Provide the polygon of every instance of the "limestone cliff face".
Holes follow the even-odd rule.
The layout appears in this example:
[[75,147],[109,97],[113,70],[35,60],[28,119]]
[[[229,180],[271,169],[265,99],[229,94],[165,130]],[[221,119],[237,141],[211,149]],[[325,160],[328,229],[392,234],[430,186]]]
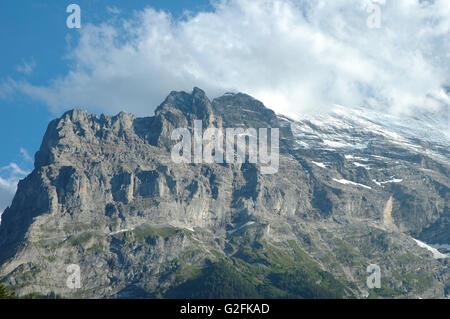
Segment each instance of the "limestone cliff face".
[[[35,155],[35,170],[20,183],[12,204],[3,214],[0,229],[0,276],[20,294],[53,292],[65,297],[153,297],[189,278],[191,269],[204,267],[205,260],[240,258],[250,264],[270,269],[272,261],[250,260],[242,255],[241,247],[265,249],[265,257],[273,249],[294,259],[300,249],[319,268],[348,284],[348,293],[361,297],[368,293],[365,281],[367,264],[380,264],[387,287],[401,296],[444,297],[448,288],[447,259],[433,259],[431,253],[415,244],[411,236],[432,243],[449,243],[449,164],[400,147],[385,139],[355,129],[335,134],[349,134],[368,143],[365,148],[349,149],[321,147],[319,134],[299,137],[298,131],[313,123],[296,122],[276,114],[246,94],[229,94],[211,101],[197,87],[192,93],[172,92],[157,109],[153,117],[139,118],[124,112],[112,117],[104,115],[99,117],[80,110],[72,110],[49,124],[40,149]],[[175,164],[169,154],[175,142],[171,140],[171,132],[180,126],[192,129],[194,120],[203,120],[203,128],[214,127],[280,128],[280,164],[277,174],[261,174],[259,164]],[[81,268],[82,288],[74,291],[66,286],[66,266],[77,263]],[[366,165],[354,165],[356,156],[367,158]],[[315,141],[307,147],[299,147],[303,141]],[[411,282],[404,278],[416,278]]]

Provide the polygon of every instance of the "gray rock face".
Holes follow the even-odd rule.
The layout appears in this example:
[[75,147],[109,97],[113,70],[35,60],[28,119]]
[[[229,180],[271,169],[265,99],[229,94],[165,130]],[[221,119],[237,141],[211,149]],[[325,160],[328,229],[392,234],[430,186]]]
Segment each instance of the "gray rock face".
[[[378,264],[381,269],[383,288],[389,297],[415,297],[444,298],[448,292],[448,260],[444,246],[439,247],[442,258],[436,259],[432,252],[417,245],[413,238],[432,244],[450,244],[449,178],[448,145],[426,141],[427,148],[413,148],[410,140],[401,142],[345,116],[315,121],[309,119],[293,120],[276,114],[246,94],[229,94],[211,101],[196,87],[192,93],[172,92],[157,109],[153,117],[139,118],[124,112],[112,117],[73,110],[50,123],[40,149],[35,155],[35,170],[20,183],[12,204],[3,214],[0,229],[0,276],[21,295],[55,293],[64,297],[104,298],[125,297],[154,297],[186,280],[204,266],[206,259],[214,260],[239,258],[242,247],[263,246],[266,257],[276,250],[293,260],[300,250],[320,268],[348,285],[348,296],[366,297],[370,292],[366,284],[368,264]],[[182,127],[192,129],[194,120],[203,120],[203,128],[214,127],[280,128],[280,164],[277,174],[261,174],[259,164],[177,164],[172,161],[170,152],[175,143],[171,138],[172,130]],[[81,270],[81,289],[69,289],[66,284],[69,264],[78,264]],[[243,259],[253,266],[269,268],[282,262],[264,258],[255,260]]]

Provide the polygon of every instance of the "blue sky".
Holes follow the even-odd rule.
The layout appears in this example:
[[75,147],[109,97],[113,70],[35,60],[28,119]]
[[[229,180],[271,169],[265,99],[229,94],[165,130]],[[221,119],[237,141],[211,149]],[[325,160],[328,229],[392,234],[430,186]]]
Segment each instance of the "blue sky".
[[[441,88],[450,85],[450,1],[446,0],[233,0],[151,0],[0,0],[0,187],[0,211],[10,203],[18,180],[32,170],[34,153],[38,150],[48,122],[74,106],[96,113],[116,114],[123,110],[142,116],[152,115],[156,107],[172,89],[189,91],[195,86],[203,88],[211,99],[229,91],[241,91],[253,96],[280,114],[295,115],[304,112],[326,112],[333,104],[370,107],[385,112],[412,114],[416,112],[441,112],[446,118],[450,97]],[[81,7],[82,29],[68,29],[66,8],[73,2]]]

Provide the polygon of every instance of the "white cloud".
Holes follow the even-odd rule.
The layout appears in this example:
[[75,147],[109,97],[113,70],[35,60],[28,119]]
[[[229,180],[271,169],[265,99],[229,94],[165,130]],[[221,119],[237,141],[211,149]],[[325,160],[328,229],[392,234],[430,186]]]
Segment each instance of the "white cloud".
[[[8,165],[0,168],[0,216],[9,204],[10,205],[16,191],[18,182],[29,174],[29,171],[12,162]],[[28,160],[26,156],[28,154],[25,149],[21,148],[21,152],[27,162]]]
[[2,80],[0,84],[0,97],[1,99],[5,99],[9,98],[14,95],[15,92],[16,94],[16,91],[20,90],[20,86],[17,82],[10,78],[2,79]]
[[19,179],[16,179],[16,177],[10,177],[4,178],[0,177],[0,216],[6,208],[10,204],[13,197],[15,193],[17,184]]
[[22,64],[18,65],[16,68],[17,71],[24,74],[24,75],[28,75],[32,73],[36,65],[36,64],[33,58],[29,61],[23,61]]
[[27,150],[22,147],[20,149],[20,154],[21,152],[22,156],[26,162],[28,162],[33,163],[33,159],[32,158],[29,154]]
[[113,6],[107,6],[106,8],[107,12],[111,13],[109,14],[117,15],[121,13],[121,12],[117,7]]
[[[191,90],[194,85],[204,88],[210,96],[217,96],[227,91],[242,91],[261,99],[264,103],[281,113],[296,113],[335,104],[350,105],[371,104],[390,107],[393,111],[405,111],[420,108],[438,110],[442,104],[449,103],[449,96],[442,93],[442,86],[449,83],[450,67],[448,56],[450,49],[450,2],[446,0],[390,0],[382,1],[362,0],[358,1],[338,0],[224,0],[216,3],[214,12],[201,12],[175,21],[170,15],[148,8],[118,26],[117,18],[98,26],[88,24],[81,29],[81,40],[70,55],[73,67],[67,75],[52,81],[48,86],[38,86],[24,82],[16,84],[22,92],[46,103],[55,111],[72,107],[86,107],[93,111],[116,113],[123,109],[141,115],[151,115],[154,109],[171,90]],[[381,29],[372,29],[367,26],[367,5],[370,1],[381,7]]]

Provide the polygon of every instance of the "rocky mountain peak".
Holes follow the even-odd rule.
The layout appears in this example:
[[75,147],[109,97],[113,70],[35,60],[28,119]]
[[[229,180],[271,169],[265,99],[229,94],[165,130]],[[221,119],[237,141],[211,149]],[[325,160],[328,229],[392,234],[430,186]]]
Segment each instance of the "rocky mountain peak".
[[[264,297],[319,297],[363,297],[377,292],[366,290],[366,267],[374,263],[381,267],[386,289],[379,292],[385,297],[444,297],[448,290],[448,263],[444,249],[448,245],[449,205],[449,168],[446,162],[439,163],[426,152],[398,139],[393,139],[383,130],[374,131],[374,122],[367,127],[342,117],[312,119],[297,121],[278,115],[250,96],[242,93],[228,94],[210,101],[202,90],[195,88],[192,92],[172,92],[157,109],[154,116],[138,118],[124,111],[115,116],[97,115],[75,109],[50,122],[35,160],[35,170],[20,183],[12,204],[4,213],[0,227],[0,276],[21,295],[32,293],[90,297],[143,297],[168,296],[181,285],[212,262],[227,262],[244,276],[240,279]],[[176,128],[192,128],[194,120],[202,120],[204,129],[209,126],[232,128],[280,128],[279,170],[274,174],[262,175],[257,164],[175,163],[171,160],[171,133]],[[80,265],[83,287],[75,292],[66,286],[67,267],[71,264]],[[413,236],[430,244],[440,244],[441,252],[427,250],[413,240]],[[279,278],[296,281],[301,289],[281,286]],[[442,146],[429,144],[430,149],[445,157]],[[298,282],[298,278],[313,278]]]
[[238,123],[247,127],[260,128],[279,127],[277,118],[275,112],[265,107],[263,103],[246,94],[240,93],[226,93],[226,94],[213,100],[212,104],[214,111],[222,117],[225,125],[228,127],[232,127]]
[[175,114],[186,117],[190,117],[194,116],[199,119],[209,122],[213,116],[213,112],[210,100],[206,95],[204,91],[198,88],[194,88],[191,94],[184,92],[180,92],[172,91],[162,104],[155,111],[156,116],[162,116],[171,114]]

